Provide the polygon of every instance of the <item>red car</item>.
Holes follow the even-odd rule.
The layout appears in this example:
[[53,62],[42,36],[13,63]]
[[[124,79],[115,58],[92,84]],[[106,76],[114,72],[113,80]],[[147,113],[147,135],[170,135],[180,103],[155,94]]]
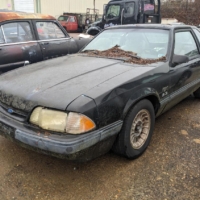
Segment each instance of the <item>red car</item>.
[[77,32],[78,30],[78,21],[76,17],[76,16],[65,15],[61,15],[58,19],[58,20],[60,23],[65,29],[66,30],[69,32]]

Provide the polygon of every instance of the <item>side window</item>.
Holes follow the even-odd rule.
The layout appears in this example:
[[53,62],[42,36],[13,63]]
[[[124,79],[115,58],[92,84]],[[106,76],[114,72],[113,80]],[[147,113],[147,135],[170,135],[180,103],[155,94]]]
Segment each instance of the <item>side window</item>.
[[6,43],[13,43],[24,42],[33,40],[33,37],[30,26],[28,22],[18,22],[14,23],[9,23],[2,25],[2,29],[3,29],[5,35],[5,39]]
[[108,20],[109,19],[110,19],[120,16],[120,5],[116,5],[112,4],[110,5],[106,8],[107,10],[106,16]]
[[127,2],[129,3],[125,3],[125,7],[124,16],[126,17],[130,17],[134,16],[134,14],[135,4],[132,2]]
[[200,31],[196,30],[198,29],[193,29],[199,41],[200,43]]
[[51,39],[64,38],[65,36],[64,34],[58,25],[52,22],[36,22],[37,31],[39,36],[39,39],[42,40],[47,39]]
[[74,17],[70,17],[69,22],[75,22],[75,18]]
[[190,58],[194,56],[199,55],[198,49],[194,39],[191,33],[192,32],[187,31],[185,32],[179,32],[175,33],[175,43],[174,54],[180,55],[184,55],[189,57]]
[[4,39],[3,34],[0,26],[0,44],[1,44],[5,42]]

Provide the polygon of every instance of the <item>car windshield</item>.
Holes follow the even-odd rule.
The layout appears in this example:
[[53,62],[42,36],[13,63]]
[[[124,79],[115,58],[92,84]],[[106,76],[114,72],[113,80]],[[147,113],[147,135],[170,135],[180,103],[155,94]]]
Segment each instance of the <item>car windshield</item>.
[[67,16],[60,16],[58,19],[58,21],[67,21],[69,17]]
[[111,5],[107,8],[106,19],[112,19],[120,16],[120,5]]
[[113,48],[113,47],[117,47],[121,50],[125,52],[131,52],[135,54],[137,56],[143,59],[157,59],[166,56],[168,47],[169,37],[169,31],[167,30],[155,29],[141,29],[135,28],[133,29],[115,29],[105,30],[89,43],[82,51],[83,52],[98,51],[106,51]]

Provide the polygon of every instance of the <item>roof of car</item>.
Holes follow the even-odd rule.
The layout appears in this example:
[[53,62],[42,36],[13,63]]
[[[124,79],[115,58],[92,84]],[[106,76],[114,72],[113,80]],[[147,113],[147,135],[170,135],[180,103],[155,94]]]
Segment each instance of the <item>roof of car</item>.
[[67,16],[70,17],[75,15],[64,14],[66,15],[60,15],[59,17],[63,16]]
[[125,28],[151,28],[166,29],[182,28],[184,28],[193,27],[189,25],[172,24],[134,24],[132,25],[120,25],[112,26],[105,29],[110,29]]
[[0,22],[11,20],[20,19],[51,19],[55,20],[55,18],[54,17],[50,15],[38,14],[33,13],[17,12],[8,12],[0,11]]

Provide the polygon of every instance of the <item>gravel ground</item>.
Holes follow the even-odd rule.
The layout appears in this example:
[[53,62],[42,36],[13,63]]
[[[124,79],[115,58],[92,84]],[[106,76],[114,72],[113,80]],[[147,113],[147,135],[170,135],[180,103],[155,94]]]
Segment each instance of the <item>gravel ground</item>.
[[56,200],[87,200],[91,199],[100,200],[113,200],[117,199],[124,200],[181,200],[196,200],[200,199],[200,111],[200,101],[191,97],[189,97],[178,105],[165,114],[157,118],[153,137],[149,147],[145,153],[139,158],[135,160],[129,160],[110,153],[90,162],[79,164],[39,154],[22,148],[0,136],[0,200],[10,199],[21,200],[49,199]]

